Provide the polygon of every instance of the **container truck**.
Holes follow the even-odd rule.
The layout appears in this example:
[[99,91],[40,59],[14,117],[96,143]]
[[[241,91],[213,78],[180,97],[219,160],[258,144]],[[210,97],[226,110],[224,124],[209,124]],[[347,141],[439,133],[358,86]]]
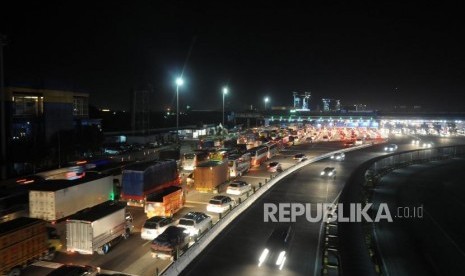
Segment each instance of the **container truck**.
[[0,224],[0,275],[20,275],[21,269],[36,260],[51,260],[55,257],[55,252],[54,248],[50,246],[46,224],[46,221],[33,218],[21,217],[16,219],[6,222]]
[[170,186],[159,191],[153,194],[148,195],[145,200],[144,210],[148,218],[155,216],[162,216],[171,217],[184,206],[185,200],[184,193],[182,187],[176,186]]
[[35,184],[31,184],[29,189],[29,215],[30,217],[43,219],[52,222],[69,216],[85,208],[91,207],[108,200],[113,197],[113,177],[111,176],[94,173],[87,173],[85,177],[73,180],[48,180]]
[[131,214],[126,209],[126,202],[108,201],[87,209],[86,209],[72,216],[66,220],[67,252],[77,252],[81,254],[93,254],[94,251],[102,255],[108,253],[111,247],[122,239],[127,239],[132,231],[133,227]]
[[217,191],[217,186],[227,181],[229,177],[228,163],[224,161],[207,161],[202,163],[201,163],[195,168],[194,173],[194,188],[199,191],[206,192]]
[[159,161],[141,162],[126,166],[123,171],[122,180],[122,184],[121,199],[125,201],[130,205],[143,207],[145,203],[145,197],[169,186],[176,186],[180,184],[180,180],[177,168],[176,161],[172,160],[161,160]]

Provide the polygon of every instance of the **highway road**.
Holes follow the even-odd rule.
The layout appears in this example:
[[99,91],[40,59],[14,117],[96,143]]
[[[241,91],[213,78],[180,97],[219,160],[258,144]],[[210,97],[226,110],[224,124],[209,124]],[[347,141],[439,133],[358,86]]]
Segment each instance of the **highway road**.
[[[106,255],[81,255],[76,253],[72,254],[59,252],[53,262],[40,262],[23,270],[23,275],[32,275],[36,276],[45,275],[53,269],[62,264],[83,264],[97,266],[107,272],[121,272],[134,275],[155,275],[157,270],[161,271],[170,264],[170,260],[153,259],[150,253],[150,242],[140,238],[140,230],[146,218],[142,208],[132,207],[128,207],[134,218],[135,231],[128,240],[123,240],[118,244]],[[338,142],[327,142],[323,143],[308,144],[295,146],[285,149],[271,160],[281,162],[283,168],[286,169],[297,163],[292,158],[296,153],[305,152],[309,158],[342,148],[342,143]],[[206,212],[206,206],[210,198],[215,195],[212,193],[200,193],[193,190],[189,190],[187,197],[185,208],[176,214],[175,218],[179,218],[190,211],[197,211]],[[254,186],[258,187],[260,181],[264,183],[267,178],[269,179],[271,173],[266,170],[266,162],[259,167],[254,168],[241,178]],[[218,215],[209,213],[212,217],[214,222],[218,220]],[[225,185],[220,192],[224,193]],[[241,199],[245,199],[244,195]]]
[[463,181],[465,177],[465,159],[457,158],[452,160],[436,161],[426,164],[420,164],[396,170],[383,177],[377,186],[373,199],[375,203],[388,202],[390,210],[394,210],[394,223],[382,222],[374,224],[379,251],[383,259],[383,269],[390,275],[465,275],[465,269],[463,265],[465,258],[465,222],[464,216],[465,208],[465,188]]
[[[293,223],[294,233],[287,259],[282,271],[272,267],[258,267],[258,260],[268,236],[269,236],[278,223],[264,222],[264,214],[263,207],[264,203],[331,203],[336,199],[352,171],[363,162],[372,158],[385,154],[383,145],[376,145],[368,148],[347,153],[345,161],[339,162],[328,159],[311,164],[287,177],[277,184],[235,221],[216,239],[209,245],[203,253],[189,265],[181,275],[310,275],[319,270],[319,267],[315,268],[319,240],[320,223],[311,223],[302,217]],[[335,166],[338,175],[335,180],[322,179],[319,174],[323,168]],[[399,151],[414,149],[410,138],[393,139],[399,146]],[[310,147],[313,145],[306,144],[301,147]]]
[[[331,202],[338,194],[352,170],[363,161],[381,154],[385,154],[380,144],[372,148],[347,154],[345,162],[337,163],[325,160],[306,167],[288,177],[278,184],[236,221],[195,261],[196,265],[189,267],[186,273],[192,275],[202,274],[223,275],[235,273],[244,274],[256,274],[273,273],[266,268],[257,269],[258,255],[267,235],[274,229],[272,225],[263,223],[263,202],[300,202],[304,203]],[[86,255],[59,253],[53,262],[41,262],[24,270],[24,275],[45,275],[58,265],[67,263],[95,265],[107,272],[119,272],[135,275],[155,275],[157,270],[161,271],[171,263],[167,260],[160,260],[151,258],[149,241],[141,240],[140,235],[140,229],[145,219],[145,215],[141,208],[131,208],[135,221],[135,233],[127,240],[123,241],[112,249],[107,255]],[[286,264],[283,272],[288,275],[299,274],[304,271],[313,273],[319,232],[319,224],[311,224],[300,219],[296,224],[296,229],[289,260]],[[310,157],[319,155],[342,148],[342,142],[322,142],[321,143],[303,144],[291,147],[282,152],[272,159],[281,163],[284,169],[288,168],[297,162],[291,158],[297,153],[304,152]],[[195,191],[189,191],[186,203],[186,207],[174,218],[178,218],[189,211],[205,211],[207,202],[214,195],[210,193],[199,193]],[[255,168],[241,178],[257,187],[259,182],[263,182],[271,175],[266,170],[266,163],[259,168]],[[322,181],[319,177],[319,173],[324,166],[334,166],[338,169],[338,175],[335,181],[331,180]],[[399,145],[399,150],[406,150],[415,148],[410,143],[410,138],[402,139],[404,145]],[[214,221],[218,219],[217,215],[211,214]]]

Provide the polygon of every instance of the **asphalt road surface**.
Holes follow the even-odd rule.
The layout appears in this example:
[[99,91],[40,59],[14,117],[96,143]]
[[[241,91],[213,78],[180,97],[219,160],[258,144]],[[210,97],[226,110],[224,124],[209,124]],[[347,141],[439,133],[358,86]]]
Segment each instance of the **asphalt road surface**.
[[376,189],[373,199],[375,203],[384,202],[388,204],[394,219],[393,223],[383,221],[375,224],[375,232],[379,251],[383,260],[383,268],[387,275],[465,275],[465,269],[463,265],[465,258],[465,220],[464,216],[465,208],[465,186],[463,180],[465,176],[465,159],[457,158],[451,160],[437,161],[426,164],[413,165],[406,168],[396,170],[383,177]]
[[[267,224],[263,223],[263,202],[300,202],[304,203],[331,202],[337,197],[351,171],[365,160],[384,154],[383,145],[377,145],[370,148],[346,154],[346,160],[340,163],[324,160],[308,166],[289,176],[267,193],[226,229],[225,233],[219,236],[194,263],[185,273],[191,275],[224,275],[231,274],[248,275],[273,274],[277,272],[267,267],[257,268],[258,258],[267,235],[271,233],[274,227],[271,223]],[[121,272],[134,275],[155,275],[157,271],[161,271],[170,264],[169,260],[152,259],[150,252],[150,242],[140,238],[140,229],[146,217],[141,208],[130,209],[134,218],[135,232],[130,238],[119,243],[106,255],[86,255],[59,253],[53,262],[41,262],[27,268],[23,271],[23,275],[45,275],[58,265],[71,263],[97,266],[108,273],[115,272]],[[291,247],[291,251],[282,272],[287,275],[310,274],[315,270],[315,261],[319,232],[319,223],[310,224],[304,219],[298,219],[295,226],[295,233]],[[297,153],[303,152],[312,157],[342,148],[342,142],[322,142],[321,143],[305,144],[290,147],[272,159],[281,163],[284,169],[288,168],[297,162],[291,158]],[[174,218],[178,218],[189,211],[206,211],[206,204],[213,194],[189,191],[185,207]],[[241,178],[255,186],[270,176],[270,172],[266,172],[266,163],[260,167],[252,169],[248,174]],[[319,177],[320,171],[327,166],[334,166],[337,170],[337,180],[324,180]],[[399,138],[399,151],[412,149],[416,147],[410,144],[411,138]],[[218,219],[217,215],[211,214],[214,221]]]
[[[210,244],[203,253],[189,265],[182,275],[313,275],[320,267],[315,267],[315,263],[320,264],[316,261],[320,232],[320,223],[310,223],[303,217],[297,218],[297,222],[293,223],[294,233],[285,265],[281,271],[274,267],[264,266],[258,268],[258,260],[268,236],[269,236],[278,223],[264,222],[264,203],[332,203],[338,196],[351,172],[363,162],[377,156],[387,154],[383,151],[384,145],[376,145],[368,148],[347,153],[345,161],[340,162],[327,159],[309,165],[290,175],[277,184],[235,221],[216,239]],[[320,178],[320,173],[324,167],[335,167],[337,171],[336,180]],[[393,139],[399,146],[399,151],[414,149],[410,138]],[[313,145],[301,145],[304,147]]]

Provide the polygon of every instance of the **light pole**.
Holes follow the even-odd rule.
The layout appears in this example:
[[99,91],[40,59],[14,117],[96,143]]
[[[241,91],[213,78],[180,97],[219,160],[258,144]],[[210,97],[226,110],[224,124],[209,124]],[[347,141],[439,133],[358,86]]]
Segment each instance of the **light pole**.
[[266,108],[264,108],[266,112],[267,103],[269,100],[268,96],[267,98],[266,96],[264,99],[264,106]]
[[176,80],[176,131],[178,136],[179,134],[179,86],[182,86],[184,82],[182,78],[180,77],[179,76]]
[[228,92],[228,88],[226,87],[224,87],[222,91],[223,93],[222,92],[223,100],[223,105],[222,120],[223,127],[224,129],[225,121],[225,96]]

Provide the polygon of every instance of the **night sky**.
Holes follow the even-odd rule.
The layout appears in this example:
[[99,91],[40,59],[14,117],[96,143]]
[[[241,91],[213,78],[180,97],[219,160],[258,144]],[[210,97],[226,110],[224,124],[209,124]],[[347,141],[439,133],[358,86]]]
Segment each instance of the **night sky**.
[[222,105],[221,86],[228,85],[232,93],[227,98],[227,105],[236,109],[244,109],[252,105],[262,108],[264,96],[270,96],[271,105],[292,105],[292,91],[312,91],[312,109],[322,97],[341,99],[343,104],[363,103],[377,109],[385,109],[397,105],[415,105],[442,110],[465,110],[465,40],[463,25],[464,4],[446,4],[441,1],[439,6],[420,2],[398,5],[368,1],[340,4],[334,1],[320,1],[316,4],[303,6],[296,1],[238,3],[231,1],[201,5],[178,1],[109,1],[105,3],[73,1],[50,2],[37,1],[6,6],[2,2],[0,32],[8,36],[9,42],[5,49],[5,76],[8,83],[33,83],[88,92],[94,106],[128,110],[132,88],[149,82],[153,85],[157,100],[153,108],[160,109],[175,105],[175,77],[184,71],[185,84],[180,91],[181,106],[189,105],[194,109],[220,109]]

